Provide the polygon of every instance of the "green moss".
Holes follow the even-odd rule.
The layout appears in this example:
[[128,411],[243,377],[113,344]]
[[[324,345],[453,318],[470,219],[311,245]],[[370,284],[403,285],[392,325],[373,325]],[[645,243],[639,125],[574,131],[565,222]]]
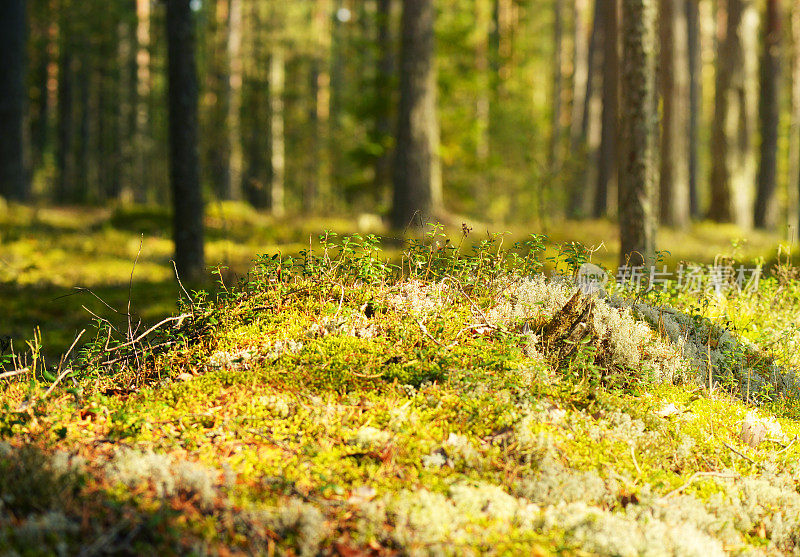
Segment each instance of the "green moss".
[[[223,552],[327,553],[345,548],[403,553],[634,554],[652,546],[663,552],[711,555],[735,548],[782,552],[795,549],[800,511],[796,399],[780,395],[759,406],[721,384],[696,384],[681,375],[655,374],[670,346],[657,331],[610,305],[600,317],[614,332],[612,348],[624,353],[624,363],[582,350],[555,359],[558,349],[533,336],[552,317],[569,287],[541,281],[529,307],[514,298],[516,274],[506,271],[491,244],[452,262],[422,242],[407,255],[421,262],[414,277],[396,277],[376,259],[364,260],[364,243],[348,249],[341,240],[325,258],[287,265],[285,258],[264,258],[249,282],[216,298],[196,299],[194,327],[166,330],[154,347],[144,342],[114,369],[87,355],[74,377],[31,408],[19,408],[25,398],[41,399],[48,383],[9,383],[0,394],[6,405],[0,434],[19,446],[34,441],[40,449],[27,484],[44,495],[12,499],[45,502],[16,512],[34,530],[50,524],[44,545],[61,543],[73,552],[111,532],[131,547],[152,553]],[[720,316],[743,320],[748,307],[766,312],[770,284],[750,305],[734,296],[699,318],[721,332]],[[764,352],[762,341],[778,342],[775,332],[751,322],[741,332],[728,328],[732,339],[750,338],[754,344],[744,352],[783,364],[784,360]],[[754,448],[740,440],[741,421],[776,418],[770,437]],[[64,452],[81,461],[80,482],[67,484],[68,498],[52,471]],[[153,226],[149,215],[119,214],[129,228]],[[799,296],[780,298],[779,320],[797,309]],[[12,496],[17,485],[3,482],[2,466],[16,466],[0,459],[0,499]],[[21,539],[0,533],[2,551],[20,550]],[[668,298],[675,308],[693,313],[688,298]],[[256,220],[262,217],[244,212],[236,218]]]

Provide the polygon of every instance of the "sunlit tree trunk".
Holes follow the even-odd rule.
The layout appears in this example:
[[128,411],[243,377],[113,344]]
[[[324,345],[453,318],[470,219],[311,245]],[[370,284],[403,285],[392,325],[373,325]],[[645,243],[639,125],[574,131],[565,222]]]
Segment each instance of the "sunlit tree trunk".
[[751,0],[720,0],[718,7],[721,24],[719,28],[714,120],[712,126],[711,206],[708,217],[719,222],[733,222],[747,228],[752,222],[751,203],[756,174],[756,164],[753,143],[755,132],[756,95],[754,89],[757,83],[756,39],[757,15]]
[[688,138],[689,160],[689,193],[690,215],[694,218],[700,218],[699,185],[698,180],[700,175],[699,164],[699,131],[702,101],[702,88],[700,30],[699,0],[684,0],[687,28],[687,48],[689,79],[689,127]]
[[[572,195],[572,206],[575,212],[586,207],[592,216],[596,216],[594,207],[597,187],[597,165],[602,129],[602,112],[603,102],[601,94],[603,53],[602,49],[604,26],[603,16],[604,2],[596,0],[593,11],[592,31],[587,55],[586,92],[583,97],[584,106],[582,111],[580,137],[579,142],[573,146],[572,151],[584,154],[580,178],[576,182]],[[605,214],[605,202],[601,212]]]
[[342,119],[346,111],[346,87],[348,82],[347,69],[347,44],[349,23],[340,19],[339,7],[343,7],[351,14],[346,17],[352,17],[352,10],[348,6],[352,5],[348,2],[334,2],[330,0],[332,17],[329,18],[330,46],[328,51],[329,69],[329,115],[327,119],[327,140],[321,145],[328,162],[329,175],[326,187],[330,189],[327,194],[320,197],[320,209],[330,213],[341,199],[337,194],[341,191],[338,187],[346,179],[342,172],[344,153],[336,147],[342,140]]
[[587,0],[574,0],[574,27],[573,50],[572,109],[570,121],[570,141],[573,151],[582,144],[585,138],[585,131],[583,127],[586,95],[590,90],[588,86],[589,70],[590,63],[589,58],[589,44],[590,32],[587,15]]
[[[619,90],[620,86],[619,75],[619,44],[618,40],[619,18],[619,10],[617,0],[609,0],[603,3],[603,20],[604,24],[603,46],[602,127],[598,161],[597,183],[593,215],[599,217],[607,213],[609,192],[617,185],[618,155],[617,147],[619,140]],[[620,208],[620,219],[622,214]]]
[[148,199],[151,175],[149,169],[151,153],[150,112],[150,100],[152,85],[150,47],[150,0],[136,0],[137,25],[136,34],[137,53],[136,58],[137,63],[136,84],[136,127],[134,135],[134,187],[131,195],[136,202],[143,203]]
[[773,228],[777,223],[777,210],[775,196],[777,170],[778,130],[780,118],[781,60],[782,7],[779,0],[767,0],[766,4],[764,22],[762,29],[762,50],[760,68],[759,124],[761,141],[754,215],[754,226],[758,228]]
[[655,249],[655,233],[656,221],[654,207],[653,152],[656,131],[654,113],[655,31],[655,20],[656,12],[653,0],[622,0],[622,35],[623,39],[622,78],[622,151],[620,171],[619,200],[620,250],[621,264],[640,265],[652,263]]
[[[118,97],[120,74],[120,69],[116,62],[115,51],[119,46],[112,40],[104,44],[104,55],[100,61],[100,65],[95,78],[98,84],[97,99],[97,112],[100,116],[97,122],[97,128],[95,136],[95,149],[98,159],[95,163],[98,169],[98,201],[116,200],[119,194],[121,151],[121,135],[119,129],[120,122],[118,105],[121,101]],[[115,30],[119,32],[119,25],[115,25]],[[117,35],[112,35],[113,39],[118,39]]]
[[284,106],[283,101],[285,78],[285,64],[283,52],[275,47],[270,58],[269,84],[270,102],[271,170],[270,201],[270,208],[273,215],[280,217],[285,214],[285,149],[284,126]]
[[55,18],[53,17],[54,7],[51,2],[42,1],[30,3],[30,23],[31,33],[34,38],[30,51],[29,70],[31,74],[31,81],[33,97],[29,99],[28,104],[30,139],[30,158],[33,168],[41,165],[48,141],[49,116],[51,108],[48,82],[50,77],[49,72],[57,46],[54,40],[57,36]]
[[373,139],[379,146],[379,153],[375,160],[374,175],[375,200],[380,205],[383,201],[385,192],[389,189],[391,182],[392,127],[391,123],[392,103],[392,87],[395,62],[391,30],[392,0],[377,0],[377,68],[375,80],[376,110]]
[[511,73],[513,18],[514,5],[512,0],[495,0],[493,18],[494,28],[491,39],[493,74],[497,77],[494,81],[496,96],[503,97],[504,93],[504,82],[510,77]]
[[490,153],[490,113],[491,79],[489,59],[489,47],[492,19],[492,5],[490,0],[476,0],[476,25],[478,37],[475,52],[475,67],[478,80],[475,106],[476,128],[476,158],[479,164],[484,164],[488,161]]
[[88,53],[88,46],[85,41],[81,41],[80,48],[80,57],[78,61],[77,81],[78,121],[76,179],[74,184],[75,192],[75,201],[84,203],[90,199],[89,189],[91,184],[90,169],[91,148],[90,125],[91,112],[90,101],[90,85],[91,71]]
[[136,8],[136,0],[126,0],[121,21],[119,22],[117,64],[119,68],[119,78],[117,90],[117,111],[120,152],[120,166],[118,190],[115,198],[130,197],[135,187],[135,178],[133,174],[135,155],[135,142],[137,111],[137,52],[136,31],[137,27]]
[[570,184],[567,200],[567,216],[574,218],[585,215],[586,189],[585,176],[588,165],[587,160],[586,135],[588,120],[586,113],[589,109],[589,102],[592,92],[589,76],[591,63],[589,56],[595,52],[590,47],[590,38],[595,41],[595,27],[589,28],[586,5],[586,0],[573,0],[572,65],[572,102],[569,121],[569,141],[571,162],[575,172]]
[[229,78],[229,87],[228,140],[230,152],[228,185],[229,189],[228,198],[235,200],[242,200],[243,157],[241,127],[242,89],[243,76],[242,45],[242,0],[229,0],[228,51],[230,73]]
[[269,154],[270,150],[269,91],[269,50],[266,38],[264,4],[247,2],[243,6],[248,8],[244,19],[247,23],[243,29],[243,76],[244,80],[242,91],[243,112],[246,116],[242,129],[243,133],[243,148],[246,154],[245,172],[243,188],[246,199],[255,207],[260,209],[269,208],[270,166]]
[[166,0],[167,12],[166,16],[168,61],[169,133],[170,174],[173,206],[173,237],[175,245],[175,262],[179,274],[183,280],[200,280],[205,274],[203,234],[203,216],[204,210],[199,171],[198,136],[198,85],[195,61],[195,33],[190,0]]
[[800,5],[794,1],[791,5],[792,66],[792,106],[791,129],[789,157],[789,190],[788,194],[791,210],[786,221],[795,225],[794,235],[796,239],[800,230],[800,208],[797,207],[800,200]]
[[25,98],[26,22],[26,2],[22,0],[6,0],[0,10],[0,68],[0,196],[12,199],[21,200],[26,199],[28,192],[24,162],[23,133]]
[[436,69],[434,55],[434,10],[432,0],[404,0],[401,28],[401,60],[399,114],[394,173],[394,203],[392,220],[395,227],[402,228],[409,225],[424,226],[428,220],[441,206],[441,171],[438,153],[439,139],[436,93]]
[[230,29],[231,0],[214,0],[209,3],[207,26],[204,30],[206,38],[206,69],[204,79],[204,102],[202,112],[204,132],[201,137],[202,164],[204,172],[216,197],[220,199],[231,199],[231,138],[229,117],[231,112],[231,88]]
[[312,23],[315,40],[315,51],[312,56],[310,81],[311,79],[312,105],[311,113],[312,149],[311,166],[303,197],[303,211],[310,212],[318,210],[330,199],[331,193],[330,121],[331,113],[331,75],[328,63],[332,45],[331,9],[330,0],[315,0]]
[[73,47],[70,36],[67,14],[63,11],[59,15],[59,53],[58,76],[57,113],[57,140],[56,163],[57,173],[55,197],[56,202],[62,204],[74,201],[75,175],[74,130],[75,117],[74,102],[74,68]]
[[687,50],[688,45],[685,0],[660,0],[660,80],[662,111],[659,180],[660,214],[661,222],[667,226],[684,227],[689,223],[689,153],[688,136],[689,130],[688,113],[689,83],[688,68],[689,64]]
[[558,172],[560,165],[560,147],[562,132],[562,96],[563,80],[562,76],[563,64],[563,0],[553,0],[553,39],[554,47],[551,70],[552,81],[551,96],[551,125],[548,158],[549,171],[552,177]]

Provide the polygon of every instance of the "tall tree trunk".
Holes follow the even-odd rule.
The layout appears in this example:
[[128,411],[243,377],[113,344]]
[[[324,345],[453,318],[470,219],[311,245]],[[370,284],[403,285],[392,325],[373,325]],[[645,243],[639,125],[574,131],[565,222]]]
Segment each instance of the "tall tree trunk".
[[31,76],[33,97],[29,101],[29,105],[30,155],[31,164],[36,169],[42,164],[44,153],[47,148],[49,116],[50,109],[48,85],[49,77],[49,71],[52,60],[51,52],[55,52],[56,47],[52,42],[55,35],[50,31],[56,27],[52,15],[53,6],[48,2],[35,2],[30,5],[30,31],[34,38],[31,50],[32,54],[29,61],[29,69]]
[[25,106],[26,30],[26,0],[7,0],[0,11],[0,61],[0,131],[0,196],[17,200],[24,200],[28,194],[23,147],[24,143],[23,134]]
[[483,165],[487,163],[490,153],[490,111],[491,79],[489,59],[489,44],[491,32],[492,14],[492,5],[490,0],[477,0],[475,5],[476,13],[476,25],[478,36],[475,51],[475,66],[478,82],[476,89],[476,99],[475,108],[476,130],[475,155],[479,164]]
[[603,49],[602,130],[598,161],[597,183],[593,215],[598,218],[606,214],[608,206],[608,198],[610,190],[616,185],[618,173],[618,158],[617,147],[619,140],[619,104],[620,100],[619,86],[619,53],[618,30],[619,14],[617,0],[603,1],[603,20],[605,24],[603,40]]
[[424,226],[441,205],[441,171],[438,153],[439,143],[439,127],[437,117],[436,84],[436,71],[434,55],[434,12],[432,0],[404,0],[402,19],[400,91],[398,129],[394,171],[394,203],[392,221],[395,227],[400,228],[410,225]]
[[623,39],[622,80],[622,150],[619,191],[620,265],[643,265],[652,263],[655,249],[655,226],[653,172],[653,149],[655,142],[654,94],[655,52],[654,32],[656,11],[653,0],[622,0],[622,35]]
[[241,127],[242,87],[243,78],[242,41],[242,0],[229,0],[228,44],[229,70],[230,68],[229,83],[228,141],[230,152],[228,186],[228,198],[235,200],[242,200],[243,157]]
[[119,24],[118,41],[118,63],[120,75],[117,91],[118,126],[120,150],[120,180],[115,198],[130,200],[136,187],[136,176],[135,172],[137,155],[135,151],[137,127],[137,88],[138,84],[137,75],[138,70],[136,33],[137,29],[136,0],[126,0],[123,15]]
[[756,171],[752,140],[754,134],[756,98],[753,88],[756,82],[757,65],[753,59],[755,47],[754,37],[757,20],[752,0],[728,0],[723,4],[721,0],[718,9],[723,24],[719,28],[714,120],[712,130],[711,205],[709,215],[711,219],[720,222],[734,222],[743,227],[751,226],[753,214],[750,205]]
[[135,12],[135,2],[128,0],[122,13],[117,26],[117,50],[115,64],[118,77],[109,96],[117,100],[112,102],[116,112],[116,122],[114,126],[117,137],[114,141],[117,148],[116,171],[117,180],[112,184],[108,195],[110,199],[120,199],[123,192],[132,190],[130,175],[132,151],[132,135],[135,128],[135,93],[132,92],[135,82],[136,67],[134,42],[135,30],[132,23]]
[[511,76],[512,38],[513,0],[495,0],[494,13],[493,11],[494,28],[491,39],[493,74],[496,78],[494,82],[496,97],[502,98],[505,94],[504,82]]
[[553,0],[553,37],[554,49],[552,62],[551,117],[551,132],[549,144],[548,159],[549,173],[553,179],[558,172],[560,165],[560,148],[562,132],[562,99],[563,79],[562,75],[563,67],[563,0]]
[[798,204],[800,200],[800,5],[794,1],[791,6],[792,60],[792,110],[790,143],[789,180],[789,198],[792,211],[788,216],[787,222],[797,225],[797,231],[800,231],[800,208]]
[[392,103],[392,87],[395,62],[392,41],[391,26],[392,0],[377,0],[377,68],[375,80],[375,93],[377,101],[373,139],[379,146],[379,153],[375,161],[374,174],[375,201],[380,205],[384,199],[384,195],[388,190],[391,183],[391,161],[392,127],[391,123]]
[[685,0],[660,0],[660,14],[659,23],[661,43],[660,54],[660,77],[659,82],[661,90],[662,114],[659,181],[660,213],[661,222],[668,226],[683,228],[689,223],[689,157],[688,134],[689,130],[688,115],[689,79],[688,70],[686,10],[684,4]]
[[207,31],[209,47],[205,86],[213,100],[201,113],[204,117],[205,124],[212,133],[203,134],[201,141],[203,168],[208,177],[213,192],[220,199],[231,199],[231,151],[229,121],[231,110],[230,22],[231,10],[231,0],[213,0]]
[[699,187],[699,131],[702,100],[702,75],[700,33],[699,0],[684,0],[687,28],[687,48],[689,79],[689,125],[688,138],[689,160],[689,194],[690,214],[692,218],[700,218]]
[[150,0],[136,0],[137,26],[136,32],[137,48],[136,59],[137,63],[136,84],[136,126],[134,136],[135,153],[134,174],[134,187],[131,193],[134,200],[139,203],[147,202],[149,195],[151,154],[150,101],[152,86],[152,80],[150,68]]
[[203,230],[204,204],[200,185],[198,143],[198,86],[195,59],[195,33],[190,0],[167,0],[166,23],[167,28],[170,166],[170,177],[173,206],[173,235],[175,246],[175,261],[178,272],[184,280],[201,280],[205,273]]
[[590,32],[587,20],[587,0],[574,0],[574,16],[575,20],[574,27],[573,52],[573,78],[572,111],[570,121],[570,142],[573,152],[585,141],[585,131],[583,127],[584,117],[584,111],[586,107],[585,97],[588,91],[589,68],[590,64],[589,57],[589,44]]
[[[116,64],[115,49],[116,45],[110,42],[106,47],[107,51],[100,62],[101,66],[95,79],[99,83],[97,98],[98,113],[97,132],[95,136],[95,148],[99,157],[97,161],[99,176],[99,201],[116,200],[119,194],[120,172],[120,164],[122,156],[119,111],[117,106],[120,101],[117,96],[121,72]],[[114,30],[119,31],[118,24]],[[114,38],[119,39],[115,34]]]
[[311,167],[303,198],[303,207],[305,212],[317,211],[331,199],[331,155],[330,142],[332,102],[331,93],[331,76],[328,60],[331,53],[332,44],[331,9],[330,0],[315,0],[312,24],[316,42],[311,64],[311,88],[313,105],[310,116],[312,134],[312,156],[310,160]]
[[74,66],[72,48],[66,27],[66,17],[62,17],[60,27],[57,110],[57,146],[56,157],[57,177],[55,199],[57,203],[62,204],[74,201],[75,175],[74,132],[75,115],[74,106]]
[[284,126],[284,106],[283,101],[285,77],[285,63],[282,51],[276,47],[273,51],[270,61],[269,83],[270,91],[270,107],[271,119],[270,124],[271,146],[271,172],[270,205],[272,214],[278,217],[284,216],[285,210],[285,149]]
[[242,183],[246,199],[255,207],[260,209],[269,208],[270,163],[269,159],[270,147],[270,134],[264,132],[270,128],[269,113],[269,53],[266,39],[264,6],[260,3],[248,2],[244,4],[248,9],[245,19],[248,23],[244,28],[246,36],[243,40],[243,46],[246,50],[242,57],[244,64],[244,79],[242,95],[243,112],[247,117],[242,128],[246,155],[246,174]]
[[348,7],[344,7],[344,12],[339,12],[339,6],[345,3],[331,2],[332,6],[329,29],[330,34],[329,61],[329,115],[327,119],[327,141],[322,144],[328,162],[330,191],[320,203],[322,211],[329,212],[333,210],[340,199],[337,185],[341,184],[344,178],[342,171],[344,157],[341,150],[333,147],[342,141],[342,119],[345,112],[346,86],[348,80],[346,59],[348,25],[339,17],[346,12],[347,18],[352,17],[351,11]]
[[587,55],[586,82],[586,90],[583,96],[583,106],[579,134],[576,142],[572,146],[573,153],[580,153],[582,157],[580,171],[571,191],[569,214],[576,214],[585,211],[594,216],[594,200],[596,196],[597,176],[597,165],[602,129],[602,111],[603,103],[601,93],[601,66],[603,59],[602,47],[605,24],[603,16],[603,1],[595,1],[592,13],[592,28]]
[[90,83],[91,73],[88,44],[82,40],[80,51],[79,67],[77,84],[79,120],[78,124],[76,178],[74,193],[76,202],[86,203],[90,198],[89,189],[91,185],[90,172],[91,145],[90,126],[91,111],[90,102]]
[[775,200],[777,165],[778,137],[781,77],[781,30],[782,9],[780,0],[767,0],[762,35],[762,52],[760,66],[759,122],[761,141],[754,216],[754,224],[756,228],[772,228],[776,225],[777,211]]
[[573,29],[572,112],[570,116],[570,146],[571,156],[575,158],[576,171],[570,187],[567,202],[567,216],[574,218],[585,214],[586,186],[586,175],[589,164],[586,144],[592,88],[591,81],[594,71],[590,57],[595,54],[597,38],[597,22],[595,9],[595,19],[592,24],[590,35],[586,11],[586,0],[574,0],[573,7],[575,24]]
[[601,126],[600,118],[602,102],[599,98],[597,84],[600,75],[598,71],[602,58],[601,45],[605,26],[603,18],[603,0],[594,2],[590,37],[586,54],[586,66],[585,91],[579,96],[583,105],[580,111],[580,121],[577,127],[573,126],[571,149],[580,156],[579,169],[571,189],[568,205],[568,216],[576,216],[584,212],[588,200],[594,206],[591,193],[595,192],[597,160]]

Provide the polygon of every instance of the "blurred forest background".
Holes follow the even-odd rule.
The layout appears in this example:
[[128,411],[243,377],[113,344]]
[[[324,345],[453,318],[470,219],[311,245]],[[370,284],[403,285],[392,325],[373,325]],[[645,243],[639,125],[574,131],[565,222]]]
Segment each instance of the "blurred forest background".
[[[307,212],[391,212],[392,157],[396,144],[403,4],[425,4],[395,0],[187,0],[196,30],[196,59],[199,82],[199,143],[201,184],[206,199],[241,200],[277,214]],[[612,0],[436,0],[435,5],[437,103],[444,206],[449,211],[499,223],[558,216],[593,217],[616,214],[616,148],[619,93],[619,66],[625,39],[618,25],[620,7]],[[1,34],[6,44],[24,32],[21,53],[4,47],[4,71],[25,74],[22,91],[8,77],[0,81],[4,137],[13,141],[8,113],[18,106],[23,112],[24,178],[17,184],[3,150],[3,196],[57,204],[168,203],[167,32],[165,2],[146,0],[11,0],[4,3]],[[656,181],[661,184],[661,218],[667,224],[684,225],[690,217],[734,221],[742,225],[773,226],[797,221],[800,90],[800,7],[780,0],[649,0],[641,3],[657,10],[657,118],[661,125]]]
[[[0,190],[5,218],[32,219],[41,207],[87,208],[77,220],[98,223],[92,208],[172,207],[177,266],[191,276],[204,265],[203,221],[222,206],[250,207],[271,218],[264,226],[328,216],[369,223],[380,217],[396,230],[437,217],[457,227],[464,218],[500,228],[518,224],[531,232],[566,222],[576,232],[575,219],[645,220],[629,236],[658,224],[680,230],[700,221],[732,223],[740,229],[797,230],[800,183],[800,4],[776,0],[202,0],[6,0],[0,9]],[[653,249],[651,240],[628,245]]]

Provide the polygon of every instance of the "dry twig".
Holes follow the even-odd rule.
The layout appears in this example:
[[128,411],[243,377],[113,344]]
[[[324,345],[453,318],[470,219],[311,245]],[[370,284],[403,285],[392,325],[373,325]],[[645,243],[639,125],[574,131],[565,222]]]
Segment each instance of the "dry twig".
[[686,483],[671,491],[662,497],[660,498],[663,500],[671,497],[687,488],[696,480],[700,478],[707,477],[727,478],[729,479],[742,477],[736,473],[710,472],[695,472]]

